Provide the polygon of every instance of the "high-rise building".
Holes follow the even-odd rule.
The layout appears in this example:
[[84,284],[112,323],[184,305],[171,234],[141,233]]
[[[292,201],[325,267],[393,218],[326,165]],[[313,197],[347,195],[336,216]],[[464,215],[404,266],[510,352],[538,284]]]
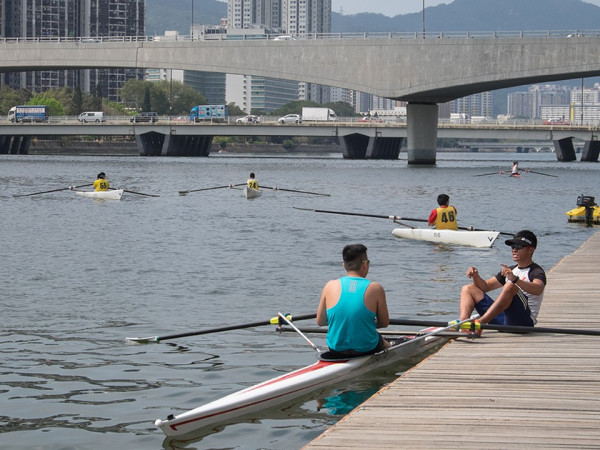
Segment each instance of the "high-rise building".
[[[118,36],[144,36],[145,0],[0,0],[0,37],[57,37]],[[118,91],[125,81],[131,78],[143,79],[143,71],[135,69],[90,69],[86,70],[47,70],[5,74],[1,81],[17,88],[24,88],[37,92],[49,89],[65,87],[80,87],[82,91],[93,93],[100,91],[102,96],[115,101],[119,100]]]
[[[228,0],[228,39],[235,38],[235,34],[242,34],[244,30],[260,31],[264,33],[282,33],[295,36],[316,35],[323,33],[331,33],[331,0]],[[228,76],[228,101],[233,101],[246,111],[255,110],[267,113],[290,101],[297,100],[307,100],[323,103],[331,101],[331,87],[314,84],[302,83],[271,79],[264,77],[249,77],[249,80],[238,76]],[[233,87],[234,80],[244,80],[243,85],[250,87],[250,92],[242,91]],[[293,98],[287,97],[293,94]]]

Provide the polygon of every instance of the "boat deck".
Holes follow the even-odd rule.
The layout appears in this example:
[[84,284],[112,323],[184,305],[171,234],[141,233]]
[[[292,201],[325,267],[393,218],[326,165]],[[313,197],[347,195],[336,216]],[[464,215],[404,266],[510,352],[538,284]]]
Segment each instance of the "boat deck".
[[[600,336],[545,334],[522,335],[484,331],[482,338],[474,340],[461,339],[451,342],[376,394],[331,428],[304,447],[305,449],[334,448],[408,448],[413,449],[466,448],[539,449],[562,448],[600,448]],[[575,252],[561,260],[548,274],[548,283],[537,325],[544,327],[573,328],[600,330],[600,233],[596,233]]]

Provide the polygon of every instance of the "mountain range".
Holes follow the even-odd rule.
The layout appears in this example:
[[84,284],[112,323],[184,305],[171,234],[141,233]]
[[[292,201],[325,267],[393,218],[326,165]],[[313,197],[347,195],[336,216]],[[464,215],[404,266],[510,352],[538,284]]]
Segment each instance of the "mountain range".
[[[427,31],[437,32],[450,31],[492,31],[535,30],[592,30],[600,28],[600,7],[578,0],[455,0],[450,3],[425,8],[425,27]],[[163,34],[167,30],[176,30],[181,34],[189,35],[192,22],[192,6],[194,24],[217,25],[227,16],[227,2],[214,0],[146,0],[146,35]],[[351,32],[402,31],[415,32],[423,30],[423,12],[400,15],[389,17],[381,14],[363,13],[352,15],[343,15],[332,11],[332,32]]]

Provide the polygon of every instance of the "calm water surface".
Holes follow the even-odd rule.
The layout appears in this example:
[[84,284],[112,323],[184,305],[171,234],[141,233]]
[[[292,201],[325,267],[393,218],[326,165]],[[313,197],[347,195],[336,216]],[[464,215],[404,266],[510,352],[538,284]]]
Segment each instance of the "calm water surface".
[[[184,411],[244,387],[313,362],[316,354],[297,334],[279,334],[267,327],[187,338],[146,345],[128,343],[125,337],[162,335],[269,319],[279,311],[303,314],[315,312],[321,288],[327,280],[343,275],[340,251],[345,244],[362,241],[369,249],[372,278],[385,286],[391,317],[449,320],[457,317],[457,299],[468,265],[476,265],[486,277],[498,272],[500,262],[511,262],[509,248],[499,241],[491,250],[450,247],[393,238],[391,220],[303,212],[295,207],[426,218],[440,192],[447,192],[459,213],[459,225],[510,232],[529,227],[540,237],[536,261],[548,269],[579,247],[595,230],[566,222],[565,211],[574,208],[578,194],[597,196],[599,164],[556,162],[554,154],[518,154],[521,167],[553,175],[524,174],[520,180],[501,175],[475,175],[509,169],[514,154],[439,154],[436,167],[410,167],[401,161],[345,161],[338,155],[296,157],[220,156],[198,159],[80,156],[0,156],[0,202],[2,206],[2,274],[0,285],[2,363],[0,367],[0,448],[9,449],[297,448],[312,440],[395,375],[381,373],[245,419],[234,425],[215,427],[185,442],[170,442],[152,425],[155,419]],[[67,191],[17,198],[12,195],[55,189],[93,181],[98,172],[105,171],[113,187],[160,195],[160,199],[128,194],[119,202],[87,200]],[[179,190],[243,183],[252,170],[263,185],[328,193],[331,198],[267,190],[259,200],[245,200],[239,190],[221,189],[178,196]],[[324,336],[313,337],[324,348]]]

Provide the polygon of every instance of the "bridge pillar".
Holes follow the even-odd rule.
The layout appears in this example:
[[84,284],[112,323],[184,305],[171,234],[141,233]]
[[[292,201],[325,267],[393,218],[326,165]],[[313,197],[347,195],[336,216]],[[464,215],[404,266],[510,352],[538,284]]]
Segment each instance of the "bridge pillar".
[[339,138],[344,159],[365,159],[366,152],[369,145],[370,138],[368,136],[357,133],[347,135],[343,136],[339,136]]
[[567,162],[576,160],[575,152],[571,136],[558,140],[554,140],[555,151],[558,161]]
[[20,136],[2,135],[0,138],[0,154],[28,154],[29,147],[31,142],[31,136]]
[[213,136],[197,135],[174,135],[167,135],[163,144],[162,155],[165,156],[180,156],[203,157],[209,156],[211,145],[212,147]]
[[365,156],[368,159],[382,159],[391,160],[398,159],[403,140],[403,138],[398,138],[370,137]]
[[595,141],[586,141],[584,146],[580,160],[586,162],[598,162],[598,157],[600,153],[600,141],[593,140]]
[[185,135],[164,134],[152,131],[147,133],[136,135],[136,142],[140,156],[190,156],[195,157],[208,156],[212,144],[213,136]]
[[408,164],[428,164],[432,165],[436,163],[437,132],[438,116],[438,104],[429,104],[409,103],[407,106],[407,140]]

